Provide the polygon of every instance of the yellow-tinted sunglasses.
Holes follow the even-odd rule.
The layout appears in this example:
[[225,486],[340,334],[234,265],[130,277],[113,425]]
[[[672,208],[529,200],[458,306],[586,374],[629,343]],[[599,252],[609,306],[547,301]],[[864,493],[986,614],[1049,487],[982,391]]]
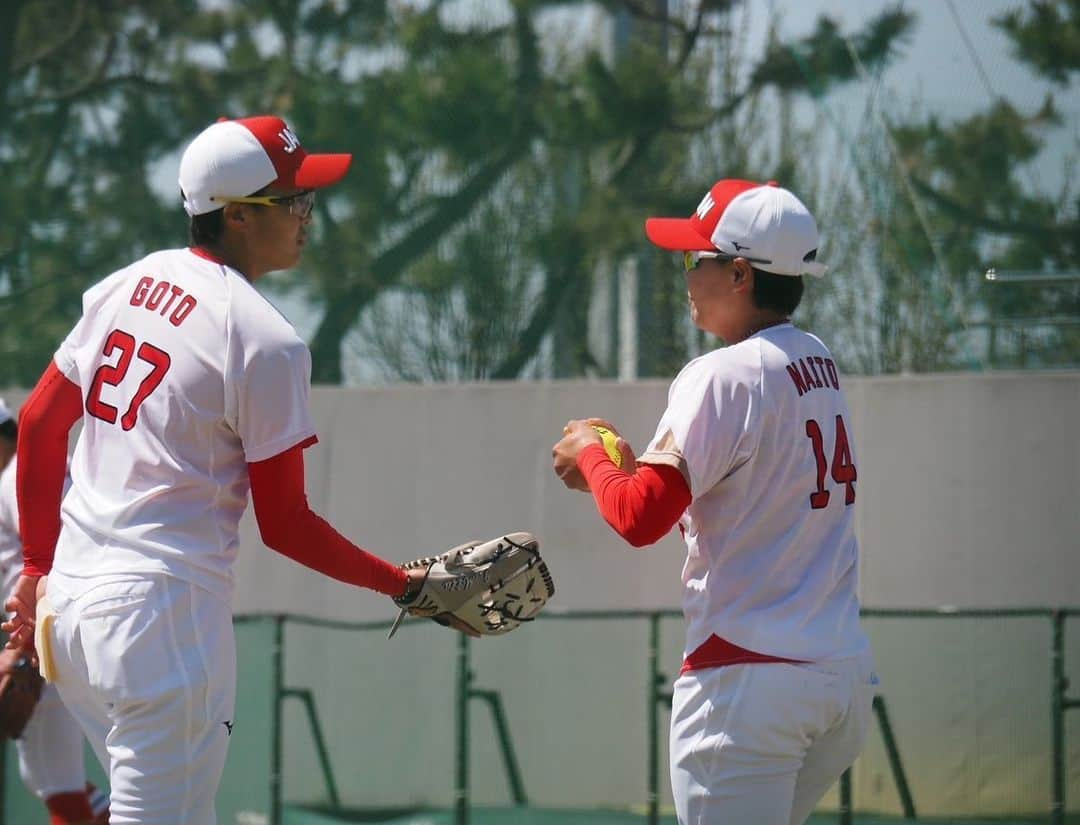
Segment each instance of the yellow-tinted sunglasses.
[[733,257],[718,252],[698,251],[686,251],[683,253],[684,269],[687,274],[697,268],[702,260],[707,259],[716,259],[722,262],[733,260]]
[[288,206],[290,214],[303,218],[309,217],[313,209],[315,194],[314,190],[306,190],[296,194],[285,196],[255,196],[233,197],[221,197],[215,196],[210,199],[216,202],[254,204],[270,206]]
[[699,266],[701,261],[707,259],[715,259],[722,263],[725,263],[733,260],[737,257],[742,257],[749,262],[763,264],[771,264],[772,260],[743,256],[734,256],[719,252],[705,251],[684,251],[683,256],[685,273],[689,273]]

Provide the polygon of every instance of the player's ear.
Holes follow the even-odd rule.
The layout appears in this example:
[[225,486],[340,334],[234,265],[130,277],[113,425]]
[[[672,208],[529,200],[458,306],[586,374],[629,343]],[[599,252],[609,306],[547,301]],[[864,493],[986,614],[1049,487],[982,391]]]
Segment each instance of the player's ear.
[[752,290],[754,279],[753,269],[749,262],[742,258],[737,258],[732,263],[732,281],[735,291]]
[[223,221],[226,226],[232,226],[234,229],[242,231],[245,227],[247,222],[247,211],[244,204],[234,203],[228,203],[223,208]]

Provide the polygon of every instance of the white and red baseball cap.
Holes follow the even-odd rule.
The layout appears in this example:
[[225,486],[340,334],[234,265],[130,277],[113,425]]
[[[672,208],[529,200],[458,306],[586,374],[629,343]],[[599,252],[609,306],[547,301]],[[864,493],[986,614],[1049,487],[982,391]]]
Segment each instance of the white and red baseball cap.
[[352,154],[307,154],[295,134],[282,119],[274,116],[258,116],[234,120],[220,120],[202,131],[185,150],[180,162],[179,181],[185,210],[191,217],[223,208],[228,197],[246,197],[271,184],[285,188],[316,189],[336,183],[346,174],[352,159]]
[[746,258],[758,269],[769,273],[796,276],[806,274],[821,277],[828,267],[816,261],[818,234],[816,222],[806,206],[793,193],[774,182],[762,183],[737,179],[725,179],[717,182],[705,196],[690,218],[649,218],[645,225],[647,237],[660,248],[676,251],[717,251],[726,255]]

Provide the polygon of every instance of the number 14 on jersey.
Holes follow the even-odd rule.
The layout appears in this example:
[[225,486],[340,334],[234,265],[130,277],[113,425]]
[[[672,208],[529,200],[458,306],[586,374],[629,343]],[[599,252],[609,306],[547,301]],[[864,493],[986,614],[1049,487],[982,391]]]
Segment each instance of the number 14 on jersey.
[[[845,485],[845,505],[853,504],[856,497],[854,483],[857,479],[857,472],[852,460],[850,448],[843,417],[836,414],[835,421],[835,437],[831,465],[831,477],[836,483]],[[823,509],[828,505],[831,494],[826,487],[826,476],[830,469],[830,463],[827,459],[822,428],[815,419],[808,419],[805,424],[806,435],[810,438],[816,463],[816,491],[809,496],[811,509]]]

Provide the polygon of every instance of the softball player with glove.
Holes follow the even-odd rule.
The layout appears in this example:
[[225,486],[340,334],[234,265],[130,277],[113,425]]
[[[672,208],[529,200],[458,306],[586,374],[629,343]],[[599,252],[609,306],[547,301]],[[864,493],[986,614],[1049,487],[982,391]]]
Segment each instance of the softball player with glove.
[[[266,116],[216,122],[199,134],[183,152],[178,180],[190,223],[191,247],[154,252],[107,277],[84,293],[82,317],[60,346],[21,414],[17,484],[26,565],[7,607],[16,614],[6,625],[14,644],[26,644],[34,631],[43,675],[54,682],[104,763],[111,785],[111,822],[147,825],[210,825],[215,822],[214,802],[233,725],[236,663],[231,614],[232,566],[238,547],[238,524],[250,493],[262,538],[269,547],[325,575],[411,603],[409,593],[420,592],[425,570],[406,570],[358,548],[310,509],[305,495],[303,449],[317,441],[309,409],[310,352],[291,325],[253,286],[264,274],[296,265],[305,244],[316,191],[344,177],[352,155],[309,155],[284,120]],[[80,417],[84,424],[71,461],[71,489],[60,504],[69,430]],[[38,604],[38,579],[49,574],[45,596]]]
[[826,267],[816,261],[819,231],[811,214],[794,194],[776,185],[729,179],[716,182],[689,219],[655,218],[646,222],[647,237],[660,248],[682,253],[692,321],[728,344],[689,362],[671,384],[667,407],[645,452],[637,460],[621,437],[622,469],[611,461],[591,420],[571,421],[554,449],[554,470],[569,488],[590,490],[604,519],[635,547],[652,544],[678,524],[688,551],[682,575],[687,632],[683,666],[674,687],[670,749],[673,796],[680,825],[799,825],[862,749],[876,684],[868,641],[860,627],[857,595],[858,550],[853,526],[858,472],[850,416],[833,356],[819,339],[789,321],[802,296],[804,275],[823,276]]
[[[103,825],[109,821],[107,795],[87,784],[84,762],[83,733],[63,704],[54,685],[43,685],[26,649],[5,649],[0,655],[0,734],[15,739],[21,777],[28,790],[42,800],[49,814],[50,825]],[[15,488],[17,427],[14,417],[4,402],[0,400],[0,574],[5,592],[10,593],[23,567]]]

